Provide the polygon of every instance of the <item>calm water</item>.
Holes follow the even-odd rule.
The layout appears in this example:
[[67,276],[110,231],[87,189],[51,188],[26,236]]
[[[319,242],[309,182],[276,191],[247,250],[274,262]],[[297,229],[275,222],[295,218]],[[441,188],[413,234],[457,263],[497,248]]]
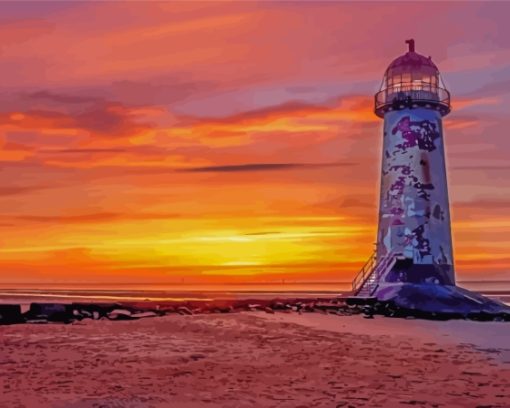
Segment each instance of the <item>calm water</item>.
[[[33,300],[70,302],[75,301],[138,301],[148,300],[157,301],[172,301],[228,299],[303,297],[329,297],[349,293],[351,282],[315,282],[310,283],[232,284],[210,285],[184,284],[175,284],[169,285],[155,284],[75,285],[71,288],[61,284],[38,284],[37,288],[27,285],[0,285],[0,303],[14,302],[25,303]],[[458,282],[459,286],[484,294],[510,304],[510,281],[486,281],[482,282],[466,281]]]

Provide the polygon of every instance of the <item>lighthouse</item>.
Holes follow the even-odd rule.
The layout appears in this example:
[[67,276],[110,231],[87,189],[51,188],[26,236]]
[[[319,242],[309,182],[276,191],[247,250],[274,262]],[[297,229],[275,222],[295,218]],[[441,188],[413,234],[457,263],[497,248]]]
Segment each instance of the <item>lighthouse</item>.
[[397,255],[400,267],[385,277],[385,281],[401,281],[417,283],[428,282],[450,285],[455,283],[444,145],[442,118],[450,112],[450,94],[444,85],[437,67],[430,58],[416,53],[414,40],[407,40],[408,52],[394,60],[386,70],[380,90],[375,96],[375,114],[384,119],[377,247],[377,258],[381,260],[388,256]]
[[407,52],[393,61],[386,69],[380,89],[375,95],[374,113],[383,120],[382,154],[377,241],[375,251],[353,280],[351,296],[347,298],[347,305],[366,305],[369,318],[375,313],[393,316],[411,316],[434,318],[510,319],[510,307],[498,301],[456,286],[455,279],[442,119],[451,112],[450,96],[432,59],[415,52],[415,43],[412,39],[406,41],[408,48]]
[[442,119],[451,112],[450,95],[441,78],[438,68],[431,59],[416,52],[413,39],[407,41],[408,51],[394,60],[386,69],[380,89],[375,96],[375,114],[383,120],[382,162],[380,188],[378,229],[375,255],[367,263],[364,276],[359,276],[357,292],[363,296],[371,295],[378,288],[387,284],[402,282],[419,284],[426,283],[445,285],[455,285],[454,269]]

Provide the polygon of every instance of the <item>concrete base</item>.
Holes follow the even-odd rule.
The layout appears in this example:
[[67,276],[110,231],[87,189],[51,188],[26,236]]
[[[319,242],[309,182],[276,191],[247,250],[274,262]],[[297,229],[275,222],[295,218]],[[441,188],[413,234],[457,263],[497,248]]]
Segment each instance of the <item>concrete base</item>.
[[392,316],[411,316],[429,318],[467,318],[477,320],[510,320],[510,307],[501,302],[486,297],[457,286],[430,284],[396,283],[387,283],[379,286],[373,295],[378,300],[374,308],[374,313],[380,313]]

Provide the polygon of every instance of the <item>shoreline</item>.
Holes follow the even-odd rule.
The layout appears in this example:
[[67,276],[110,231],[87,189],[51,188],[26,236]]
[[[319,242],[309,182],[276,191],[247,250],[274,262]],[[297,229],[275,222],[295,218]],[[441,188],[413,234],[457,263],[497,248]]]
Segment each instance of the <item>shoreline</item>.
[[[293,299],[297,298],[308,299],[320,298],[321,299],[346,298],[351,292],[345,289],[329,290],[324,289],[320,290],[300,289],[282,290],[278,287],[272,290],[256,290],[245,288],[241,290],[237,289],[227,290],[202,290],[190,287],[185,290],[177,290],[174,286],[171,290],[153,289],[112,289],[71,289],[57,288],[48,289],[8,288],[0,288],[0,304],[19,303],[28,305],[32,302],[48,302],[59,303],[88,302],[93,303],[116,302],[120,303],[129,302],[168,302],[205,301],[209,302],[222,301],[239,301],[250,299],[265,301],[277,299]],[[481,287],[472,289],[477,293],[510,306],[510,289],[498,289],[494,287],[486,288]]]

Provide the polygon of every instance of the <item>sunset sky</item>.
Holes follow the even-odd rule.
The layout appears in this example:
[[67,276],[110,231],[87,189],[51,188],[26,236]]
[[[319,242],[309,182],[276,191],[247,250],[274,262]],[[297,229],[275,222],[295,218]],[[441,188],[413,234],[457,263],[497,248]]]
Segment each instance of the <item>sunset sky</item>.
[[417,52],[433,58],[452,94],[453,111],[444,121],[457,279],[510,279],[510,23],[510,3],[413,3],[167,2],[34,2],[0,3],[0,282],[221,282],[288,280],[303,281],[349,281],[374,250],[383,122],[373,114],[373,96],[390,61],[406,51],[405,39],[415,38]]

